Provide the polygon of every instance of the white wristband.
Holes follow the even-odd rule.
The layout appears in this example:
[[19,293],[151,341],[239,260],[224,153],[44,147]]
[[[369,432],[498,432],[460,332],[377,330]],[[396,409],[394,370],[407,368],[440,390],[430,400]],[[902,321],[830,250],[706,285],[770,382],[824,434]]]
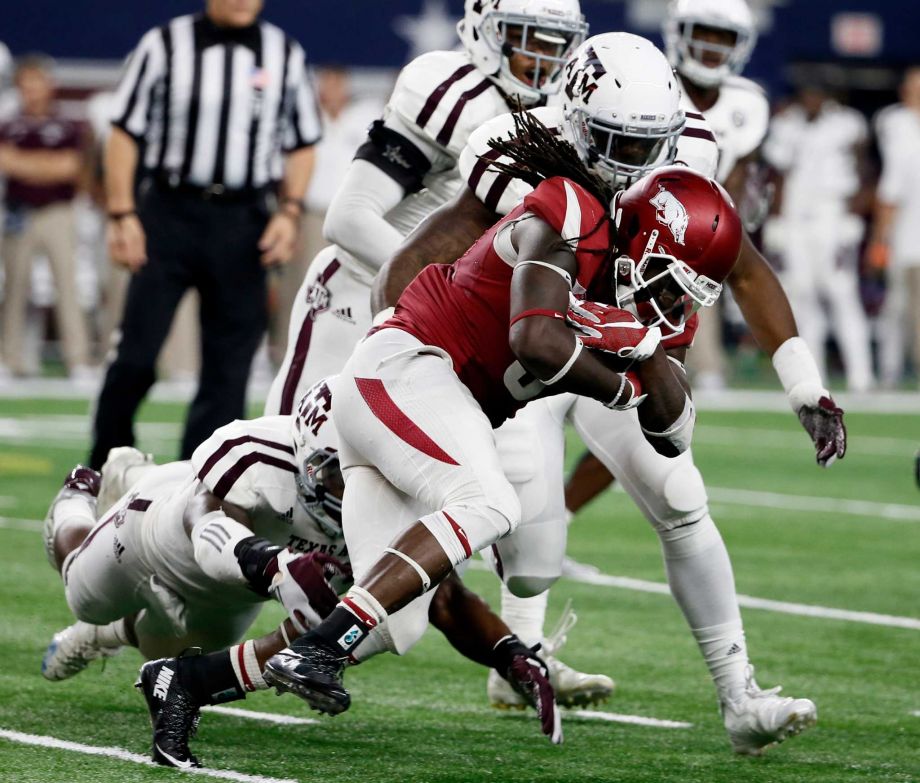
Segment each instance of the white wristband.
[[830,396],[823,384],[819,370],[810,349],[801,337],[796,336],[788,339],[773,353],[772,362],[792,408],[796,412],[804,406],[816,406],[821,396]]
[[391,317],[392,317],[396,308],[391,306],[377,313],[372,320],[372,326],[378,326],[383,323]]

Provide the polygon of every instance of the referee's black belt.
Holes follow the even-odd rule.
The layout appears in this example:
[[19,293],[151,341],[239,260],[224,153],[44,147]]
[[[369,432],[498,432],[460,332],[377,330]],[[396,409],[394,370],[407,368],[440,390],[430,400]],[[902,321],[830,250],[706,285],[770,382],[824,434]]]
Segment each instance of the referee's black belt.
[[156,185],[163,191],[215,203],[238,203],[253,202],[275,191],[274,184],[257,188],[245,188],[231,189],[219,184],[214,184],[206,187],[192,184],[168,175],[156,174],[152,177]]

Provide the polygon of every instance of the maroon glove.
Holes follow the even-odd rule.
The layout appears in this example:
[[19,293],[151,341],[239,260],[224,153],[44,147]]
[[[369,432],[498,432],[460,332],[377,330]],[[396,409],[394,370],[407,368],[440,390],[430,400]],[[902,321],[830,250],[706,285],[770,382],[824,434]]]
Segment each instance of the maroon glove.
[[101,483],[101,475],[96,471],[88,467],[81,465],[77,465],[70,472],[64,482],[63,487],[68,489],[72,489],[85,492],[94,497],[98,496]]
[[495,660],[494,667],[502,677],[506,679],[514,690],[526,700],[536,711],[541,723],[541,731],[554,744],[561,744],[563,740],[560,712],[556,701],[547,666],[536,654],[536,649],[527,648],[516,635],[509,635],[500,640],[494,649]]
[[272,579],[270,592],[284,607],[298,631],[302,633],[317,625],[332,612],[338,602],[338,596],[328,581],[337,576],[350,577],[350,569],[333,556],[316,552],[300,554],[283,549],[276,557],[276,571]]
[[846,429],[843,419],[844,412],[830,397],[821,396],[816,406],[804,406],[798,410],[799,420],[815,444],[817,464],[823,467],[828,467],[837,459],[841,459],[845,456],[847,441]]

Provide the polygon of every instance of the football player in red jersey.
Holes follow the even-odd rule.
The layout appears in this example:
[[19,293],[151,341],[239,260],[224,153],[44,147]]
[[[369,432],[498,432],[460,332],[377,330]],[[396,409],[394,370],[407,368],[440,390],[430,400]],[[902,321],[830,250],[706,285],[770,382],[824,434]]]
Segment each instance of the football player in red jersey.
[[[335,714],[348,708],[351,699],[340,681],[348,652],[385,618],[440,582],[455,566],[514,530],[521,516],[519,500],[502,472],[491,431],[534,398],[570,391],[592,397],[615,409],[637,408],[641,424],[664,449],[681,451],[689,401],[660,344],[659,326],[645,326],[621,309],[598,305],[569,307],[570,296],[614,301],[610,207],[614,191],[606,181],[589,172],[570,143],[556,139],[538,122],[531,119],[529,143],[507,147],[517,162],[508,169],[514,175],[542,181],[525,201],[489,230],[453,266],[431,265],[404,291],[393,316],[358,346],[340,377],[336,414],[346,486],[343,512],[347,525],[377,530],[383,555],[356,583],[332,614],[320,625],[267,662],[266,679],[279,688],[297,693],[318,709]],[[741,232],[731,202],[717,189],[716,214],[725,226],[736,225],[734,247],[723,246],[729,269],[737,255]],[[386,510],[400,508],[407,496],[431,510],[412,525],[394,527]],[[667,292],[680,282],[670,271],[649,281],[642,306],[678,297]],[[637,363],[633,377],[615,372],[584,347],[585,339],[596,348]],[[672,176],[690,190],[713,190],[710,180],[680,168]],[[687,231],[688,211],[675,217],[663,209],[672,231]],[[597,333],[578,339],[566,323],[567,316],[579,326]],[[706,226],[716,226],[713,214],[706,213]]]

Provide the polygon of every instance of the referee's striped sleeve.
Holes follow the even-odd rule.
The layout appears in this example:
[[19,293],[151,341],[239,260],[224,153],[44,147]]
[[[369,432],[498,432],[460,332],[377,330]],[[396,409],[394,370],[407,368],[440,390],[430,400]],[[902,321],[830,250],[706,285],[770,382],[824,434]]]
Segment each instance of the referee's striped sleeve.
[[306,64],[304,49],[298,44],[294,42],[290,49],[289,88],[291,99],[286,120],[286,130],[283,141],[283,150],[288,152],[314,144],[320,140],[322,133],[321,121],[311,76]]
[[143,37],[137,47],[128,58],[126,68],[118,87],[112,107],[111,123],[138,139],[143,138],[147,130],[150,105],[155,87],[162,78],[167,67],[162,28],[154,28]]

